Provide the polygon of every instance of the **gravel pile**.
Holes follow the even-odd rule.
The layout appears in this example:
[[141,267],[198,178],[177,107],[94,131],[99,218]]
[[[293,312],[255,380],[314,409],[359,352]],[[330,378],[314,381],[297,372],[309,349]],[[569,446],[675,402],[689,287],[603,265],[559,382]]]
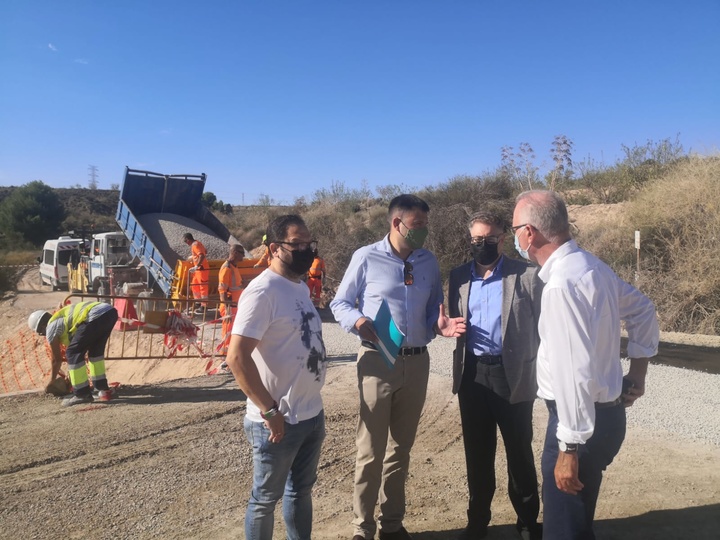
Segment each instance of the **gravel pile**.
[[[711,374],[667,366],[651,364],[646,381],[646,394],[627,410],[628,425],[656,432],[669,432],[690,440],[698,440],[720,446],[720,375]],[[323,338],[329,356],[354,357],[359,347],[359,341],[357,337],[344,331],[339,325],[332,323],[323,323]],[[432,372],[447,377],[452,377],[452,353],[455,347],[455,339],[437,337],[429,345]],[[626,373],[630,362],[623,361],[624,370]]]
[[190,218],[176,214],[164,213],[152,213],[142,215],[137,218],[148,236],[170,266],[174,267],[179,259],[187,259],[190,254],[190,247],[183,242],[183,235],[189,232],[204,245],[207,251],[207,258],[211,260],[227,259],[228,253],[228,244],[219,238],[209,228]]

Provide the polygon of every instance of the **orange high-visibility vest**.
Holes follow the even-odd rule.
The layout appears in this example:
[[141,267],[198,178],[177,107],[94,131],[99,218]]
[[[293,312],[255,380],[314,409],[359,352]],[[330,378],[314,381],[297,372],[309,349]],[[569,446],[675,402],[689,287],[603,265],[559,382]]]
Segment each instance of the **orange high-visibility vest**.
[[309,278],[318,279],[322,277],[322,274],[325,270],[325,264],[323,259],[319,257],[315,257],[313,261],[312,265],[308,273]]

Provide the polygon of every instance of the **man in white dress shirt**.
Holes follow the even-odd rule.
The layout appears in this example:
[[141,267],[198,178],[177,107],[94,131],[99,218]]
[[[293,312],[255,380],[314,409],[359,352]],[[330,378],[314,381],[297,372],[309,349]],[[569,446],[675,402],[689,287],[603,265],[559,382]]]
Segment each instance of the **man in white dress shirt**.
[[[538,396],[546,401],[549,411],[548,425],[542,458],[544,539],[594,539],[593,520],[603,472],[618,452],[625,437],[626,421],[624,407],[629,406],[644,393],[648,359],[658,353],[659,329],[653,303],[634,287],[623,281],[605,264],[593,255],[579,248],[570,235],[567,209],[561,198],[553,191],[535,191],[522,192],[517,198],[512,227],[516,249],[523,257],[538,263],[542,267],[538,275],[545,284],[542,295],[539,325],[540,344],[537,364]],[[625,323],[629,339],[627,350],[630,361],[629,373],[623,377],[620,355],[620,336],[621,320]]]

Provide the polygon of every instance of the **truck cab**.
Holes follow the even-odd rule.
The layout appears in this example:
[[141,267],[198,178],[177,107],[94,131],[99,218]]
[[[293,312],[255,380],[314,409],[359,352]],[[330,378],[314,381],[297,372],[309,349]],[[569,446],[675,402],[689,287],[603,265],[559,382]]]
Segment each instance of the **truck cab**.
[[126,265],[131,263],[133,258],[130,254],[129,247],[130,243],[124,233],[120,232],[111,232],[109,233],[102,233],[94,235],[91,242],[89,255],[96,261],[105,265]]
[[99,233],[94,235],[90,241],[88,254],[82,257],[79,264],[75,268],[68,266],[70,289],[74,291],[86,292],[93,291],[103,294],[113,294],[115,287],[120,287],[127,283],[144,282],[147,278],[145,270],[138,264],[138,260],[130,254],[130,242],[123,232],[117,232]]

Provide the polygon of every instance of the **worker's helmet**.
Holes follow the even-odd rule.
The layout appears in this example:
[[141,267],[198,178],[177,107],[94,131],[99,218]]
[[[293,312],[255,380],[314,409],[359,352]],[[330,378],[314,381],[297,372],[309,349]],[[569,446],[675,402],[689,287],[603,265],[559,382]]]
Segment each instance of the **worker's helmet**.
[[41,333],[39,330],[43,332],[51,315],[47,311],[39,310],[32,313],[31,314],[28,319],[28,325],[30,329],[34,332]]

